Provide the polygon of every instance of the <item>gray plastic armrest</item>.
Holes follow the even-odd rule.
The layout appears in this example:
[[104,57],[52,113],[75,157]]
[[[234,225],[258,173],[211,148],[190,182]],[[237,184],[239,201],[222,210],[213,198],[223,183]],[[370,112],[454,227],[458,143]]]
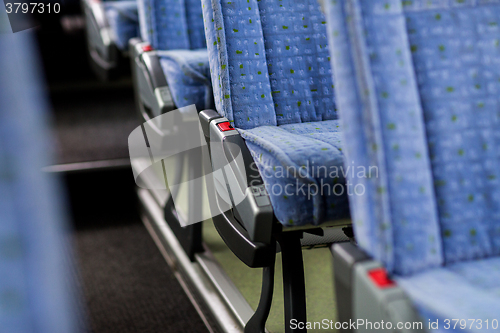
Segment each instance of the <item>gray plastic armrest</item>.
[[129,51],[131,58],[132,72],[134,83],[134,87],[136,95],[137,106],[142,118],[146,121],[165,113],[175,109],[175,107],[166,78],[160,64],[159,58],[155,51],[144,51],[144,47],[150,44],[143,42],[138,38],[134,38],[129,41]]
[[[375,331],[388,332],[425,332],[425,328],[419,316],[413,307],[411,302],[402,289],[395,284],[383,287],[376,284],[369,275],[370,271],[384,269],[380,263],[372,259],[362,250],[352,243],[340,243],[332,246],[337,304],[338,321],[344,325],[340,332],[370,332]],[[390,322],[393,328],[384,330],[366,326],[358,326],[356,331],[352,325],[345,324],[359,321],[357,320],[373,323]],[[412,323],[412,328],[397,329],[397,323]],[[423,329],[419,330],[417,326],[421,324]]]
[[[354,266],[353,277],[353,320],[364,320],[365,322],[380,323],[383,319],[386,328],[390,321],[392,329],[376,330],[383,332],[402,332],[406,333],[419,332],[425,332],[426,328],[424,323],[414,308],[410,300],[402,288],[396,285],[389,287],[378,287],[369,276],[369,272],[375,269],[381,269],[382,265],[378,262],[371,260],[360,262]],[[374,331],[374,327],[367,324],[358,328],[357,332],[361,333]]]
[[[233,207],[233,211],[236,218],[240,222],[247,232],[251,241],[267,244],[271,242],[274,219],[274,214],[268,194],[250,153],[244,141],[237,130],[221,131],[217,125],[228,121],[225,117],[203,116],[205,110],[200,115],[203,130],[208,130],[210,140],[210,150],[215,187],[219,196],[227,206]],[[208,121],[208,126],[202,123]],[[221,211],[227,210],[221,207]]]
[[83,10],[85,14],[87,39],[90,55],[93,61],[94,61],[106,71],[116,65],[116,59],[117,57],[116,50],[113,46],[110,28],[105,15],[104,5],[102,3],[89,0],[83,0],[82,3]]

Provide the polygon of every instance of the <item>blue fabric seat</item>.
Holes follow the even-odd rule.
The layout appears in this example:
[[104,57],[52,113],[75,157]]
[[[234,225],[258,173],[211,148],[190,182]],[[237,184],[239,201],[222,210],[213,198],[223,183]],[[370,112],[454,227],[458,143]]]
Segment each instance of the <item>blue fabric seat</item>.
[[[359,244],[365,251],[384,264],[418,304],[424,318],[443,315],[469,315],[462,318],[487,319],[492,312],[500,313],[500,295],[488,292],[488,272],[493,275],[498,259],[485,259],[500,256],[499,174],[500,170],[500,118],[498,112],[498,72],[496,68],[500,58],[498,46],[500,6],[498,1],[435,1],[327,0],[328,31],[332,55],[332,65],[337,82],[336,93],[346,141],[344,152],[358,167],[377,166],[378,177],[369,178],[349,176],[349,180],[366,188],[365,195],[350,197],[355,233]],[[425,303],[418,293],[426,296]],[[486,272],[475,272],[481,267]]]
[[154,49],[161,50],[188,49],[193,49],[206,48],[206,44],[203,27],[202,10],[200,1],[194,0],[138,0],[139,10],[141,36],[143,40],[149,42]]
[[128,46],[128,41],[132,38],[139,36],[139,23],[137,1],[109,1],[104,3],[106,15],[109,24],[113,33],[113,39],[117,47],[121,50],[127,50]]
[[0,327],[3,332],[27,333],[31,332],[50,333],[84,332],[80,302],[76,297],[74,276],[75,268],[70,260],[71,252],[68,239],[66,215],[62,203],[60,184],[56,175],[43,172],[42,168],[53,163],[49,157],[54,146],[50,139],[48,120],[49,110],[45,87],[37,55],[36,36],[33,29],[12,33],[7,13],[3,11],[0,15],[0,219],[0,268],[1,272],[0,291],[2,298],[0,309]]
[[[484,321],[488,320],[491,331],[494,331],[491,326],[494,320],[498,321],[500,290],[500,258],[494,257],[473,261],[459,262],[406,277],[397,277],[397,281],[407,292],[425,318],[434,322],[438,319],[443,329],[445,319],[480,319]],[[486,329],[486,323],[482,324]]]
[[319,224],[323,221],[344,218],[348,213],[348,206],[347,197],[341,194],[345,180],[341,168],[343,161],[340,144],[341,143],[338,120],[326,120],[328,121],[300,123],[277,126],[261,126],[246,130],[240,130],[241,135],[245,139],[268,190],[275,214],[279,221],[288,226],[294,226],[307,223],[314,224]]
[[[216,109],[222,115],[228,118],[240,132],[253,156],[265,183],[276,217],[284,226],[318,225],[324,222],[348,216],[346,191],[340,192],[340,185],[345,182],[340,170],[343,161],[327,44],[325,19],[316,0],[310,0],[302,2],[263,0],[259,1],[235,2],[203,0],[203,11]],[[331,170],[337,170],[340,174],[331,175]]]
[[188,105],[195,104],[198,110],[213,108],[213,97],[209,71],[208,55],[206,49],[206,42],[203,27],[201,4],[199,0],[138,0],[139,10],[140,32],[143,40],[149,42],[154,49],[159,50],[160,62],[166,76],[176,107],[183,107]]
[[210,70],[208,60],[208,54],[206,49],[199,49],[197,50],[179,50],[165,51],[160,53],[160,62],[170,88],[175,105],[179,107],[195,104],[198,111],[213,108],[213,95],[210,77]]

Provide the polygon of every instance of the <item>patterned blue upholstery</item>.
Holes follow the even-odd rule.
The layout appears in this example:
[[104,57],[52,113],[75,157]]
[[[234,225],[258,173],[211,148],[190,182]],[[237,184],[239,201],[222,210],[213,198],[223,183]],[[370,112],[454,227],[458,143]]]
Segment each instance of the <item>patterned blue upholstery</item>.
[[208,54],[206,49],[198,50],[184,50],[164,51],[160,53],[160,62],[170,88],[174,102],[177,107],[182,107],[195,104],[198,111],[213,108],[213,96],[210,78],[210,69],[208,61]]
[[[332,65],[338,84],[336,88],[337,103],[343,124],[346,158],[363,167],[377,166],[378,177],[364,178],[352,177],[353,184],[364,186],[366,195],[350,197],[352,216],[358,242],[363,249],[386,264],[389,269],[404,274],[426,267],[437,266],[443,262],[432,175],[417,84],[413,69],[410,48],[406,35],[405,18],[401,11],[400,1],[391,1],[385,10],[385,1],[329,1],[329,32],[332,50]],[[349,44],[350,38],[356,38],[356,45]],[[347,25],[347,16],[354,18]],[[360,17],[362,8],[365,16]]]
[[284,226],[295,226],[307,224],[319,225],[323,222],[345,217],[348,213],[348,206],[347,197],[344,186],[345,178],[342,172],[343,157],[340,151],[340,137],[338,121],[332,120],[319,122],[301,123],[277,126],[262,126],[247,130],[239,130],[251,152],[264,181],[273,206],[275,215]]
[[140,31],[142,39],[149,42],[153,48],[160,50],[187,49],[197,49],[206,47],[203,24],[201,5],[199,0],[138,0],[140,27]]
[[300,3],[294,1],[250,0],[246,2],[237,1],[229,2],[204,0],[203,4],[207,38],[213,75],[216,105],[218,111],[232,121],[237,128],[248,129],[259,126],[328,120],[337,119],[334,102],[325,26],[325,20],[316,1],[310,0]]
[[[499,39],[500,1],[455,0],[451,1],[399,0],[327,0],[328,31],[332,53],[332,65],[337,83],[336,89],[337,103],[343,125],[346,157],[360,166],[378,166],[378,178],[349,177],[354,184],[363,184],[366,188],[365,195],[350,197],[355,232],[359,245],[374,257],[383,262],[390,271],[400,276],[401,283],[418,305],[424,296],[429,298],[422,312],[426,316],[446,312],[454,318],[476,318],[464,314],[479,314],[488,317],[492,310],[500,311],[500,298],[484,298],[485,293],[473,294],[497,265],[498,260],[481,258],[500,255],[500,190],[499,184],[500,160],[500,115],[498,111],[499,72],[496,68],[500,58]],[[473,259],[481,261],[466,263],[459,262]],[[473,272],[480,267],[487,272]],[[455,279],[454,274],[468,276]],[[410,275],[427,269],[425,273]],[[479,274],[473,280],[470,274]],[[490,308],[480,305],[484,301]]]
[[[492,323],[495,318],[499,324],[493,327],[500,328],[498,315],[500,311],[500,257],[472,261],[455,263],[442,268],[431,269],[424,272],[407,277],[397,277],[397,283],[404,288],[411,298],[424,319],[424,323],[428,323],[429,319],[434,322],[439,319],[440,329],[444,332],[451,331],[445,328],[445,319],[482,319],[482,331],[498,331],[492,328]],[[461,329],[455,330],[459,332],[480,331],[479,321],[472,326],[477,330],[469,330],[471,322],[467,321],[467,330]],[[489,330],[486,330],[486,319],[489,324]],[[451,322],[452,328],[455,322]]]
[[0,15],[0,272],[0,293],[2,299],[0,309],[0,326],[2,332],[31,333],[55,333],[80,332],[78,328],[73,286],[69,283],[72,270],[68,265],[69,251],[65,232],[66,224],[60,203],[61,193],[54,174],[42,172],[42,168],[48,165],[51,148],[47,126],[47,102],[41,82],[40,71],[34,58],[37,52],[34,33],[27,31],[13,33],[4,10]]
[[212,88],[210,77],[205,36],[203,28],[203,20],[200,0],[138,0],[139,10],[140,28],[142,39],[149,42],[153,48],[160,50],[160,62],[172,94],[176,107],[180,107],[195,104],[198,110],[214,109]]
[[132,38],[139,36],[139,24],[137,2],[135,1],[112,1],[104,3],[106,16],[113,33],[113,39],[117,47],[121,50],[126,50],[128,47],[128,41]]
[[[500,7],[498,1],[490,1],[490,5],[469,4],[465,6],[459,3],[443,10],[419,12],[412,7],[408,8],[407,18],[409,35],[426,123],[427,135],[435,187],[438,212],[443,238],[445,263],[500,254],[500,178],[500,116],[498,109],[499,74],[495,64],[500,58],[497,40],[500,36],[499,24]],[[434,37],[425,42],[428,29],[433,26]],[[440,31],[446,26],[449,31]]]
[[[345,178],[341,175],[342,157],[339,130],[334,98],[326,35],[326,22],[316,0],[299,1],[250,0],[246,2],[238,1],[203,0],[203,11],[216,108],[219,113],[229,119],[240,132],[252,154],[270,195],[276,217],[285,226],[315,224],[348,216],[347,197],[344,185]],[[339,171],[332,176],[331,170]]]
[[[359,1],[347,6],[345,1],[330,3],[331,43],[336,52],[332,59],[338,81],[338,103],[344,118],[346,139],[349,143],[348,158],[379,166],[380,178],[368,180],[356,179],[352,180],[370,183],[372,193],[363,198],[352,198],[361,202],[353,205],[359,242],[363,248],[400,273],[409,273],[413,269],[500,254],[500,209],[493,203],[500,199],[498,186],[499,120],[496,112],[498,75],[489,65],[496,60],[495,38],[500,37],[495,27],[494,16],[500,13],[498,4],[471,5],[454,2],[427,7],[426,2],[411,1],[403,8],[400,1]],[[353,79],[357,70],[358,83],[367,93],[361,94]],[[356,40],[356,49],[346,42],[352,35]],[[344,19],[348,14],[355,18],[348,27]],[[443,238],[443,250],[436,240]],[[358,127],[357,132],[351,131],[354,126]]]
[[198,49],[207,47],[205,38],[203,18],[201,4],[201,0],[184,0],[186,8],[186,19],[188,23],[187,31],[190,45],[190,49]]

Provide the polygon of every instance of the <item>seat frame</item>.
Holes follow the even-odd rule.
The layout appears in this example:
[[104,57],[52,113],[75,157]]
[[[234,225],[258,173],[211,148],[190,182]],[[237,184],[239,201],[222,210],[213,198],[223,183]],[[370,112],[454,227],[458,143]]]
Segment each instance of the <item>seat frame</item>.
[[127,59],[128,55],[128,51],[121,51],[115,44],[112,39],[112,30],[106,17],[104,3],[96,0],[82,0],[81,4],[85,19],[85,29],[89,60],[92,70],[99,79],[103,81],[109,81],[118,77],[129,72],[129,68]]
[[[263,275],[261,296],[257,310],[245,326],[245,333],[264,333],[273,295],[275,261],[277,249],[282,253],[283,280],[285,308],[285,322],[289,324],[292,319],[302,322],[306,321],[306,300],[301,238],[306,233],[323,236],[323,228],[311,226],[301,228],[284,228],[276,218],[259,171],[250,167],[253,161],[251,154],[239,133],[235,129],[221,132],[217,124],[230,121],[213,110],[202,110],[199,114],[199,119],[209,150],[209,155],[204,160],[206,170],[212,171],[222,169],[224,178],[219,181],[227,188],[221,192],[209,193],[210,206],[220,208],[212,219],[219,234],[234,254],[249,267],[263,268]],[[140,119],[145,122],[155,117],[176,109],[165,75],[161,67],[158,55],[147,42],[143,42],[140,38],[134,38],[129,41],[129,51],[137,105]],[[176,212],[171,194],[163,210],[165,219],[191,261],[195,261],[195,254],[203,251],[201,222],[184,228]],[[245,194],[245,198],[231,209],[224,208],[222,196],[231,197],[231,188]],[[191,205],[202,204],[201,189],[189,188],[189,198]],[[188,157],[187,164],[190,174],[197,175],[202,173],[201,166],[190,163]],[[259,205],[254,193],[262,194],[267,197],[268,205]],[[306,332],[306,329],[292,329],[291,325],[285,325],[285,333]],[[343,228],[347,237],[352,237],[352,228]],[[243,165],[236,164],[238,155],[242,157]],[[346,221],[339,221],[339,226],[345,227]],[[194,155],[200,154],[200,150],[192,150]],[[209,182],[212,177],[205,177]],[[158,136],[163,134],[158,130]]]
[[[218,207],[218,214],[212,214],[215,227],[227,245],[235,255],[249,267],[263,267],[262,291],[258,308],[245,327],[245,333],[264,333],[273,295],[275,257],[278,243],[282,258],[285,317],[285,333],[306,332],[306,329],[294,328],[290,324],[292,319],[305,323],[307,316],[306,305],[304,271],[301,240],[305,232],[322,236],[324,230],[319,227],[310,227],[300,230],[284,228],[275,216],[271,204],[259,206],[258,199],[262,194],[268,195],[259,171],[251,167],[253,159],[243,139],[236,129],[221,131],[217,124],[230,122],[227,118],[223,117],[213,110],[205,110],[199,113],[201,126],[209,147],[212,171],[221,170],[224,178],[219,180],[223,187],[207,186],[207,188],[217,188],[216,193],[209,195],[210,207]],[[234,205],[233,192],[245,194],[244,199]],[[232,208],[223,207],[223,196],[231,198]],[[342,228],[347,237],[352,237],[352,228]],[[217,181],[217,176],[207,177],[207,181]],[[238,164],[236,157],[241,156],[239,163],[243,162],[243,166]]]
[[129,42],[130,65],[132,74],[136,104],[140,119],[146,121],[170,111],[176,109],[165,75],[161,67],[159,58],[155,50],[153,50],[148,42],[144,42],[139,38],[132,38]]
[[[156,142],[163,142],[168,134],[163,133],[159,128],[155,127],[155,123],[149,120],[176,109],[169,87],[157,54],[150,46],[148,42],[144,42],[139,38],[134,38],[129,41],[129,51],[135,98],[139,118],[143,123],[148,122],[149,126],[153,129],[152,133],[162,138],[156,138]],[[191,261],[195,261],[195,253],[203,252],[202,235],[202,225],[199,223],[183,227],[178,215],[175,210],[174,201],[175,194],[171,193],[164,207],[164,217]],[[177,170],[182,170],[186,162],[193,179],[202,172],[201,166],[195,163],[190,163],[191,160],[196,160],[200,152],[198,148],[187,153],[187,161],[180,159],[178,160]],[[196,207],[202,204],[202,190],[197,188],[189,188],[189,201]],[[191,210],[188,214],[194,214],[198,210]],[[179,174],[177,178],[183,176]]]

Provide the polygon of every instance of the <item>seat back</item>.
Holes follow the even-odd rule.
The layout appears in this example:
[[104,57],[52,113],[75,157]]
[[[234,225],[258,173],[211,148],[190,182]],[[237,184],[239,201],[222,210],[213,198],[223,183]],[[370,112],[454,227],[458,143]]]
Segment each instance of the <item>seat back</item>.
[[206,48],[206,43],[204,34],[202,12],[200,0],[138,0],[139,20],[142,39],[150,43],[152,47],[159,50],[190,49]]
[[139,36],[139,30],[137,5],[137,1],[126,1],[123,0],[119,1],[108,1],[104,3],[105,12],[110,26],[114,34],[113,38],[116,45],[120,50],[125,50],[128,46],[128,41],[133,38]]
[[500,72],[497,68],[500,58],[500,1],[354,0],[326,0],[329,23],[328,31],[332,50],[332,64],[337,82],[337,101],[344,126],[345,154],[358,167],[377,167],[377,177],[366,178],[349,175],[354,186],[361,185],[366,189],[365,195],[350,197],[351,209],[357,239],[361,247],[397,274],[407,274],[448,263],[500,254],[500,160],[500,115],[498,111]]
[[256,0],[238,1],[202,0],[206,35],[209,52],[213,87],[217,111],[234,123],[235,127],[245,129],[266,125],[278,125],[336,119],[337,115],[335,108],[326,34],[326,22],[316,0],[299,1],[295,0]]
[[72,270],[68,265],[68,249],[65,241],[62,209],[59,200],[59,191],[54,181],[54,175],[41,171],[49,162],[47,157],[51,147],[48,143],[46,115],[47,104],[41,84],[40,73],[32,56],[37,52],[32,45],[34,37],[29,31],[18,32],[14,34],[10,31],[7,15],[4,11],[0,16],[0,270],[1,274],[0,279],[0,326],[2,331],[24,333],[34,332],[47,333],[73,333],[78,331],[73,290],[69,283]]

